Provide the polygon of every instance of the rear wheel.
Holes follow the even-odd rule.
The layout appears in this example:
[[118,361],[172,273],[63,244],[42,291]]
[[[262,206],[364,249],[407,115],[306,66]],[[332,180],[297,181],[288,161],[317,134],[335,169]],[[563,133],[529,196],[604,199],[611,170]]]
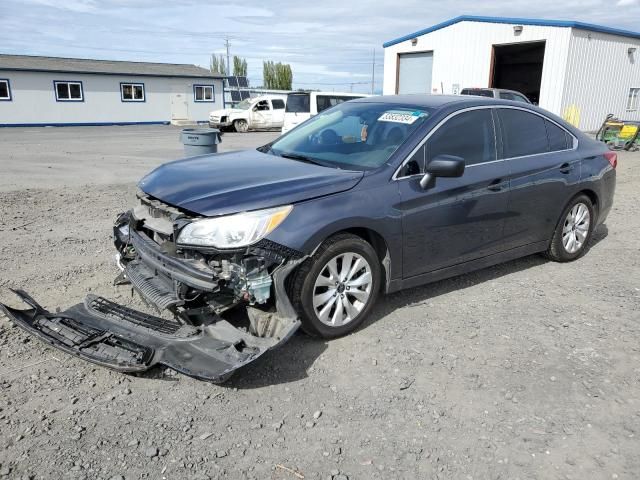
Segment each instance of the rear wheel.
[[248,130],[248,122],[245,120],[241,119],[239,120],[235,120],[233,123],[235,131],[239,133],[246,133]]
[[353,331],[363,322],[375,303],[379,294],[381,277],[381,268],[377,254],[371,245],[359,237],[349,234],[339,234],[325,241],[314,255],[300,266],[292,278],[290,291],[292,303],[300,315],[303,329],[310,335],[326,338],[332,338],[344,335]]
[[585,253],[592,235],[595,224],[595,210],[591,201],[586,195],[579,195],[570,202],[563,212],[555,231],[548,250],[545,255],[552,260],[559,262],[566,262],[574,260],[580,257]]

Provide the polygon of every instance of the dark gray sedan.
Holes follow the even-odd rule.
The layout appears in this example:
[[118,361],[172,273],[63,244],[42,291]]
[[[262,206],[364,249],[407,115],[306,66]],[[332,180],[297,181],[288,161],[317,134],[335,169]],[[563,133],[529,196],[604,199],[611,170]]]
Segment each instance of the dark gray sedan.
[[[586,252],[595,227],[604,222],[613,204],[617,155],[552,114],[534,106],[518,102],[462,96],[382,96],[350,101],[320,113],[275,141],[256,150],[195,157],[162,165],[140,181],[139,205],[119,216],[113,229],[122,281],[129,282],[150,305],[172,312],[175,322],[143,313],[94,296],[62,313],[48,313],[23,291],[18,294],[32,308],[20,311],[3,305],[5,313],[21,327],[68,352],[120,371],[143,371],[159,363],[196,377],[217,381],[289,338],[299,326],[312,335],[329,338],[353,332],[366,318],[381,294],[424,284],[535,253],[543,253],[554,262],[574,261]],[[226,316],[229,310],[248,312],[245,320]]]

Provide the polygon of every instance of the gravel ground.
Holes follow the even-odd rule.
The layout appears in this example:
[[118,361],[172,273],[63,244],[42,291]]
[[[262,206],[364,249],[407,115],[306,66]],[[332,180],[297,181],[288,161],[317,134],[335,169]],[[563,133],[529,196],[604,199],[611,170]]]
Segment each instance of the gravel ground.
[[[137,378],[96,367],[47,347],[18,330],[4,317],[0,317],[0,478],[135,479],[139,478],[372,479],[636,479],[640,477],[640,278],[638,189],[640,185],[640,153],[621,153],[616,202],[605,227],[599,229],[589,254],[575,263],[559,265],[534,256],[382,298],[366,326],[348,337],[326,342],[300,335],[237,373],[226,385],[212,385],[161,369]],[[58,129],[0,129],[0,299],[15,304],[8,287],[24,287],[47,308],[69,307],[90,291],[126,303],[137,303],[128,288],[110,286],[116,272],[109,234],[114,216],[132,204],[136,179],[158,163],[179,156],[178,130],[170,127]],[[274,133],[225,134],[222,149],[261,145],[274,137]]]

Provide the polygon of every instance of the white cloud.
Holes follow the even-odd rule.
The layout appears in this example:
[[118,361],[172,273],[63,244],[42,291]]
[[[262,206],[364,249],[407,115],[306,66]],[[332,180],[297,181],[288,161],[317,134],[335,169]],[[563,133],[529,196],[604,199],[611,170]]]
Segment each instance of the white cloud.
[[[224,53],[224,38],[229,36],[232,53],[248,58],[250,79],[255,83],[261,83],[263,59],[292,63],[294,74],[294,86],[333,85],[339,90],[370,78],[372,50],[376,48],[376,80],[381,85],[382,43],[462,14],[543,18],[577,20],[633,30],[639,29],[636,11],[640,0],[617,0],[617,9],[605,0],[539,0],[494,0],[490,3],[465,0],[446,2],[427,2],[423,0],[368,0],[305,2],[298,0],[218,0],[211,2],[196,0],[174,0],[168,3],[152,0],[0,0],[0,43],[6,53],[18,53],[183,63],[208,65],[210,53]],[[367,86],[359,85],[354,88],[366,92]]]

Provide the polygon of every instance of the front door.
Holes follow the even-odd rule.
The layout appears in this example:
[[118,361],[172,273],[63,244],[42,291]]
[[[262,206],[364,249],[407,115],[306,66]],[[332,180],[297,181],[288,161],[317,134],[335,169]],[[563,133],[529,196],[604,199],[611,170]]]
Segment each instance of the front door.
[[272,114],[271,105],[269,100],[261,100],[254,105],[251,115],[251,127],[259,129],[270,128],[272,121]]
[[188,100],[187,95],[185,91],[184,85],[173,85],[172,88],[170,100],[171,104],[171,120],[186,120],[189,118],[188,107]]
[[[503,229],[507,205],[508,185],[504,170],[504,162],[497,159],[494,123],[491,108],[481,108],[460,113],[452,117],[439,127],[401,170],[398,181],[401,199],[398,208],[402,213],[403,237],[403,277],[404,279],[493,254],[502,250]],[[437,178],[435,186],[425,190],[420,187],[419,182],[426,164],[436,156],[445,154],[463,157],[466,166],[463,176],[456,178]]]

